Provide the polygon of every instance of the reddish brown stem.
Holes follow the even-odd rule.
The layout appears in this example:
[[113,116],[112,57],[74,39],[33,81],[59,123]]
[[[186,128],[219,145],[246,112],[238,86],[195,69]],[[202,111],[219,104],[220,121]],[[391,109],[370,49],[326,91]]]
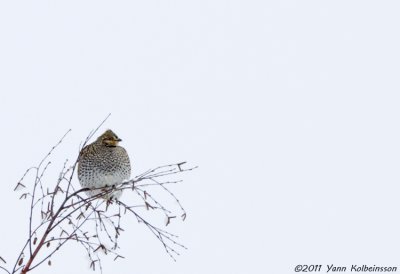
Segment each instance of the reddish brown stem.
[[[34,251],[32,255],[29,259],[27,263],[24,267],[21,272],[21,274],[26,274],[26,273],[31,270],[29,269],[34,260],[44,243],[49,233],[49,232],[50,224],[43,236],[41,240],[38,245]],[[52,225],[52,222],[51,223]]]

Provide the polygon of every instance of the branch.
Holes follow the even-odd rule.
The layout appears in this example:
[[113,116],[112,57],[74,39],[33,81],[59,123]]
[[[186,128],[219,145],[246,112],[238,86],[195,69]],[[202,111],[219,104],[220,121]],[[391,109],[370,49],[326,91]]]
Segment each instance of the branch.
[[[117,251],[120,247],[119,236],[124,230],[121,226],[121,220],[127,214],[146,226],[151,233],[159,240],[167,254],[174,260],[180,253],[179,249],[187,249],[184,245],[178,242],[179,237],[153,224],[146,218],[151,214],[162,213],[166,219],[166,226],[179,215],[185,220],[186,212],[180,201],[170,188],[183,180],[171,180],[170,177],[194,170],[198,166],[185,168],[186,162],[165,165],[149,169],[136,177],[117,185],[98,188],[80,188],[74,186],[73,178],[79,160],[80,150],[73,164],[68,167],[68,160],[64,161],[57,179],[51,180],[47,183],[44,176],[50,168],[51,159],[56,149],[63,142],[70,130],[51,148],[38,165],[27,169],[14,190],[25,189],[32,189],[20,197],[30,197],[29,210],[29,223],[28,237],[17,258],[11,272],[3,267],[0,268],[10,274],[14,274],[21,270],[22,274],[27,273],[46,262],[51,266],[51,257],[58,253],[67,242],[75,242],[82,246],[90,260],[90,266],[94,271],[97,267],[102,272],[101,258],[99,256],[99,251],[114,255],[114,260],[125,257]],[[112,193],[121,191],[130,192],[133,196],[128,203],[120,200],[111,200],[107,197],[113,197]],[[109,114],[97,128],[91,131],[81,147],[83,148],[110,116]],[[32,183],[23,182],[31,171],[35,175]],[[177,204],[176,208],[167,207],[164,202],[172,200]],[[86,196],[81,193],[90,191],[98,194],[91,196]],[[27,254],[27,260],[24,264],[24,254]],[[155,195],[154,190],[158,190]]]

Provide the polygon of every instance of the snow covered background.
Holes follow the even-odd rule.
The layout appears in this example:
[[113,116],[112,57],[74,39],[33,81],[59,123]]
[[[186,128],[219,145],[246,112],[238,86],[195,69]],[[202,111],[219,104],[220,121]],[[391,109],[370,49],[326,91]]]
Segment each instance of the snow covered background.
[[[399,216],[400,168],[400,72],[399,3],[395,1],[240,1],[233,0],[177,1],[73,1],[1,1],[0,6],[0,134],[1,152],[0,163],[2,174],[0,208],[0,255],[12,264],[27,235],[27,206],[12,189],[27,168],[38,162],[69,128],[73,130],[58,151],[54,171],[65,158],[75,159],[81,141],[109,113],[113,113],[104,128],[111,128],[120,136],[133,161],[133,173],[137,174],[151,167],[185,160],[201,168],[183,176],[186,182],[173,188],[188,212],[187,221],[174,223],[171,228],[189,248],[174,263],[165,253],[159,243],[145,227],[133,221],[126,221],[121,242],[123,261],[104,260],[104,273],[194,274],[215,273],[292,273],[296,264],[362,264],[395,266],[400,256]],[[33,273],[91,273],[82,247],[71,244],[52,259],[53,266],[44,265]]]

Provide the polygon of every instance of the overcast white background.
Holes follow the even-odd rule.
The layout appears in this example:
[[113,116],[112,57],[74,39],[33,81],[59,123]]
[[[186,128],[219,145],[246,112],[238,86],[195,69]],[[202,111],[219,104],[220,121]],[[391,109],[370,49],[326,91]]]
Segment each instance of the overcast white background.
[[[81,141],[109,113],[113,114],[102,129],[111,128],[120,136],[132,159],[134,175],[157,165],[186,160],[200,169],[183,176],[184,183],[173,188],[188,211],[187,221],[174,223],[171,228],[189,248],[174,263],[165,253],[159,243],[146,228],[133,221],[125,220],[125,232],[121,240],[121,251],[126,260],[104,262],[104,273],[230,273],[292,273],[296,264],[332,264],[347,266],[354,264],[397,266],[400,257],[399,184],[400,151],[399,14],[400,3],[394,1],[204,1],[4,1],[0,2],[0,142],[1,146],[0,255],[12,265],[27,235],[27,206],[12,189],[27,167],[37,163],[70,127],[72,132],[55,156],[54,171],[65,158],[75,159]],[[79,246],[71,244],[53,258],[53,267],[45,265],[31,273],[90,273],[84,250]]]

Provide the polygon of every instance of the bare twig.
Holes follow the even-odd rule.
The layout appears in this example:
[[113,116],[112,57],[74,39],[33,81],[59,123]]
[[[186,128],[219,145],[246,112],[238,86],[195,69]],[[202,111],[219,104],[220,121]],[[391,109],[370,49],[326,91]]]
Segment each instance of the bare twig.
[[[146,227],[160,242],[167,254],[175,260],[175,256],[179,255],[179,249],[187,248],[177,241],[177,236],[151,223],[146,219],[144,214],[149,215],[151,208],[153,213],[160,212],[165,216],[167,225],[179,215],[185,220],[186,212],[177,196],[166,186],[182,182],[182,180],[166,180],[172,176],[193,170],[198,167],[185,168],[185,162],[161,166],[150,169],[128,181],[122,183],[118,185],[92,189],[74,187],[73,176],[79,161],[78,157],[69,167],[67,159],[64,163],[55,184],[46,184],[44,176],[50,167],[50,159],[56,149],[64,140],[70,131],[70,129],[51,149],[37,165],[28,169],[17,184],[14,190],[25,189],[32,189],[21,195],[21,198],[30,198],[28,238],[20,252],[11,271],[0,265],[0,268],[10,274],[20,273],[25,274],[45,263],[51,265],[51,257],[57,253],[67,242],[75,242],[82,246],[90,259],[90,267],[94,270],[102,270],[100,253],[114,255],[114,260],[125,257],[117,251],[120,249],[119,236],[124,230],[121,226],[121,219],[125,216],[131,216]],[[130,192],[137,198],[131,198],[129,203],[118,200],[109,200],[105,197],[112,197],[112,193],[118,191]],[[85,146],[104,122],[108,119],[109,114],[95,130],[91,131],[81,147]],[[169,197],[179,205],[177,209],[167,207],[164,200]],[[32,170],[35,178],[31,184],[23,181]],[[95,195],[89,197],[82,193],[90,190],[101,190]],[[152,191],[158,188],[158,194],[165,193],[163,199],[156,198]],[[0,261],[6,263],[4,259],[0,257]]]

